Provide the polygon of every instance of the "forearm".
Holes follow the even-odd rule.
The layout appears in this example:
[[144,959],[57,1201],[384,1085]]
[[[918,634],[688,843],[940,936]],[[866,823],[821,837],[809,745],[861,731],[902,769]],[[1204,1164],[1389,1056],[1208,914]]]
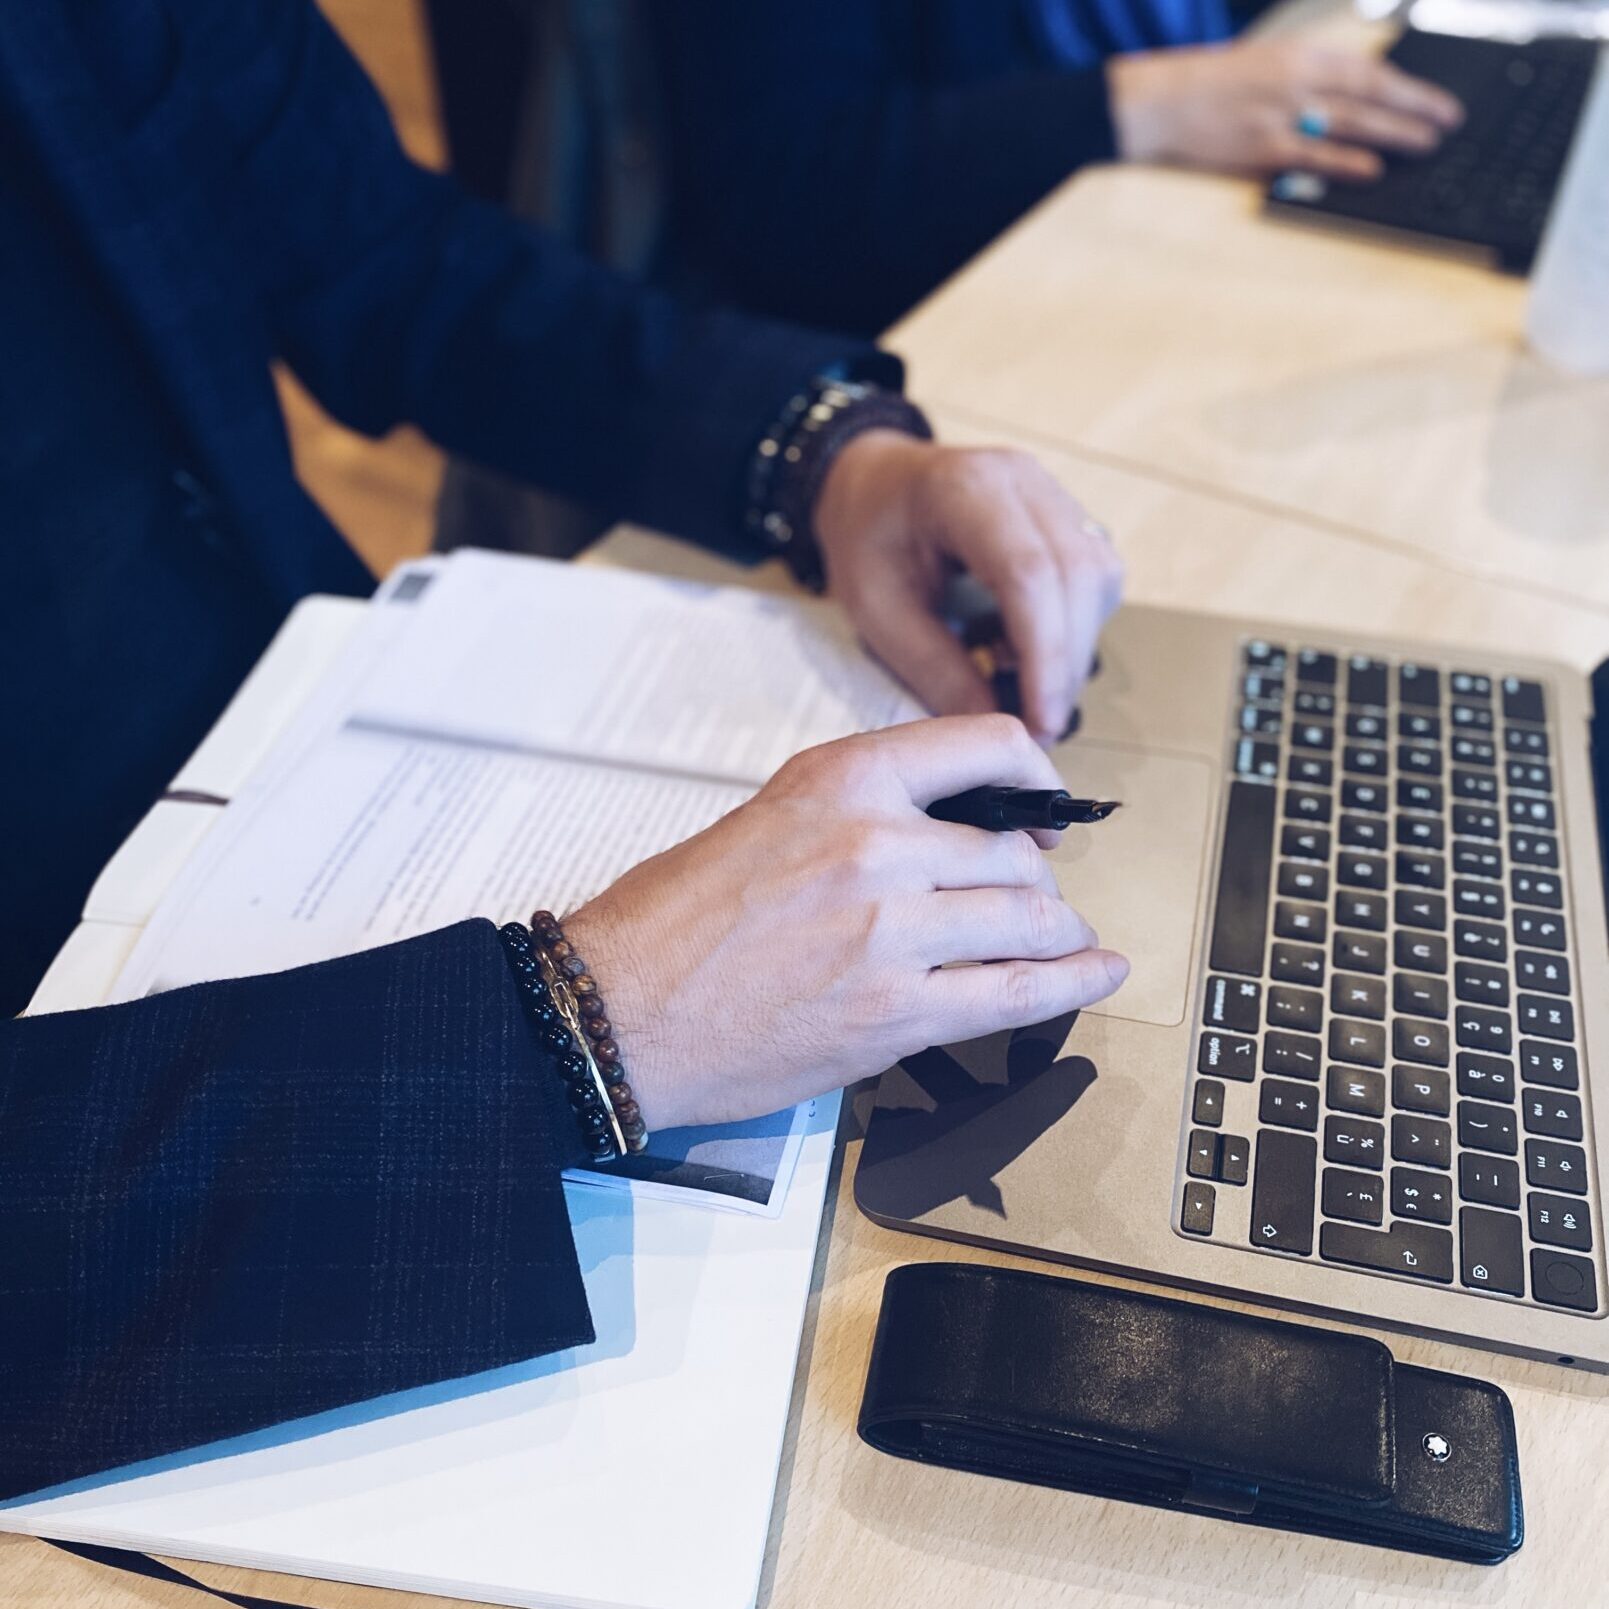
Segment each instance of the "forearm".
[[558,1174],[579,1152],[575,1130],[526,1020],[496,930],[481,922],[298,972],[199,987],[113,1008],[7,1023],[0,1031],[0,1308],[14,1317],[0,1332],[0,1497],[442,1379],[478,1372],[588,1341],[592,1334]]

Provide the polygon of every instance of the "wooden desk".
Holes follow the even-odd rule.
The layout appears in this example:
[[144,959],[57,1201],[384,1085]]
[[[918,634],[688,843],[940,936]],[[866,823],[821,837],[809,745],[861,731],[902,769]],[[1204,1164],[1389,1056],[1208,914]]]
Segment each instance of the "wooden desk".
[[1264,219],[1255,185],[1137,167],[1088,170],[1058,191],[895,329],[890,342],[910,360],[914,392],[980,425],[1077,452],[1182,489],[1209,491],[1255,511],[1294,514],[1382,550],[1430,556],[1449,571],[1500,578],[1537,595],[1609,605],[1609,383],[1557,376],[1523,347],[1524,282],[1466,263]]
[[[862,1220],[851,1200],[863,1090],[847,1123],[843,1168],[817,1274],[761,1600],[770,1609],[842,1609],[869,1602],[891,1609],[1017,1609],[1302,1603],[1312,1609],[1503,1604],[1538,1609],[1587,1598],[1609,1568],[1609,1544],[1597,1519],[1609,1498],[1609,1467],[1599,1450],[1609,1418],[1609,1381],[1400,1337],[1387,1337],[1399,1357],[1494,1378],[1513,1396],[1520,1438],[1530,1537],[1520,1556],[1491,1572],[925,1469],[872,1452],[855,1436],[855,1415],[884,1275],[902,1261],[985,1257],[970,1249],[893,1233]],[[1447,642],[1520,650],[1540,643],[1584,668],[1609,651],[1609,621],[1602,613],[1447,574],[1422,556],[1381,548],[1077,455],[1047,454],[1053,468],[1120,532],[1136,599],[1264,616],[1272,623],[1400,631]],[[186,1609],[195,1599],[179,1589],[129,1580],[18,1537],[0,1537],[0,1605],[93,1605],[105,1609]],[[443,1600],[176,1561],[182,1569],[224,1588],[335,1609],[427,1609]],[[640,532],[622,531],[601,548],[597,561],[779,587],[788,585],[777,566],[749,573]],[[944,420],[951,438],[966,435],[962,422]]]

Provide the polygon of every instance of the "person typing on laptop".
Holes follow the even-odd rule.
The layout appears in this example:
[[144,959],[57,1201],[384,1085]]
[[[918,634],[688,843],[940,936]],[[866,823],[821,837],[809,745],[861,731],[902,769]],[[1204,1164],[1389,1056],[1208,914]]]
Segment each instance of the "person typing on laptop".
[[929,820],[926,803],[985,783],[1056,786],[1054,769],[935,618],[940,583],[959,567],[996,589],[1021,670],[1024,716],[1042,738],[1065,725],[1122,582],[1106,533],[1026,458],[942,449],[898,392],[898,363],[861,344],[674,304],[601,271],[402,158],[374,93],[310,3],[97,0],[0,9],[0,313],[8,358],[0,399],[0,517],[10,569],[1,637],[10,747],[0,798],[8,908],[0,970],[8,1013],[21,1007],[102,863],[195,745],[295,600],[311,591],[363,592],[369,577],[294,479],[269,368],[282,357],[337,416],[374,434],[411,419],[450,447],[573,495],[608,493],[634,517],[740,555],[778,551],[838,596],[870,645],[936,709],[958,715],[806,753],[733,817],[634,872],[567,921],[501,935],[486,921],[317,967],[0,1026],[0,1301],[19,1321],[0,1329],[0,1496],[5,1497],[304,1414],[580,1344],[591,1329],[557,1176],[565,1161],[637,1144],[646,1129],[771,1110],[880,1068],[909,1049],[1078,1008],[1117,988],[1126,968],[1060,899],[1029,841]]

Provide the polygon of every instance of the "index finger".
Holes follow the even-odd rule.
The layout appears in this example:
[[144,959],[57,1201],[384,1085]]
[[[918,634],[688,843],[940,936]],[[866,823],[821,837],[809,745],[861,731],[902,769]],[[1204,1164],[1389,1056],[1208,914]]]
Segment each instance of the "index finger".
[[1391,63],[1372,56],[1336,57],[1337,62],[1346,61],[1346,67],[1340,70],[1336,89],[1357,99],[1372,101],[1406,115],[1422,118],[1443,129],[1455,128],[1463,119],[1464,109],[1457,99],[1439,86],[1406,73]]
[[923,809],[937,799],[990,784],[1035,788],[1060,788],[1062,784],[1055,767],[1018,718],[1002,714],[940,717],[887,728],[856,741],[875,743],[883,759],[890,764],[915,805]]

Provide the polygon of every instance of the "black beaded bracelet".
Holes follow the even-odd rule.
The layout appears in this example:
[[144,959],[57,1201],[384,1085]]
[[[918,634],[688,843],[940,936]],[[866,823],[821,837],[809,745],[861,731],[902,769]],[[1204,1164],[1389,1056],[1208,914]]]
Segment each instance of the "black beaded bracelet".
[[552,913],[537,912],[530,927],[508,922],[499,930],[528,1015],[543,1048],[552,1055],[590,1161],[602,1163],[645,1150],[647,1135],[594,980],[566,940]]
[[745,527],[748,533],[783,558],[800,582],[819,589],[826,580],[813,517],[816,498],[839,451],[854,437],[873,428],[893,429],[923,439],[932,439],[931,425],[921,410],[897,393],[866,383],[822,377],[788,402],[755,450],[746,486]]

